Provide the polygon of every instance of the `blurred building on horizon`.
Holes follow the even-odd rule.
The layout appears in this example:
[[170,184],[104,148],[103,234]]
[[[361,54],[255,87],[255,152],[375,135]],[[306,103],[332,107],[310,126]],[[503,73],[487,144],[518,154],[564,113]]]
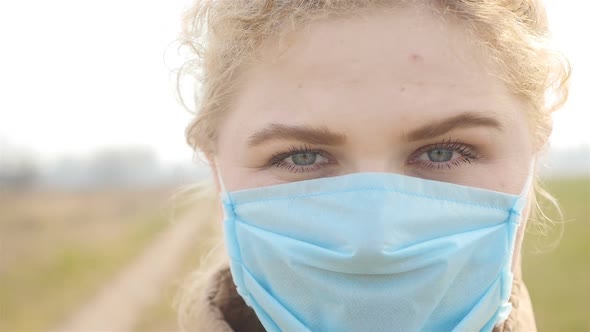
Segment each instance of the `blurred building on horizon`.
[[165,162],[160,159],[155,151],[147,147],[105,147],[97,150],[85,156],[73,156],[65,155],[57,158],[53,161],[45,161],[37,160],[33,154],[25,149],[0,149],[0,190],[67,190],[136,189],[143,189],[180,186],[197,182],[208,175],[208,170],[204,165],[190,160],[171,162]]

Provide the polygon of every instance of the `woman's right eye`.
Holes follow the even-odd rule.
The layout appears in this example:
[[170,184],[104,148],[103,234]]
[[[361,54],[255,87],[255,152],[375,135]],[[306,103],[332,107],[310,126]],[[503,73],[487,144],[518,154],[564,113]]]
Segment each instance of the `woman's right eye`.
[[269,165],[279,168],[285,169],[293,173],[300,173],[312,171],[315,171],[331,163],[328,157],[321,151],[313,150],[303,147],[305,148],[294,149],[274,155],[269,162]]

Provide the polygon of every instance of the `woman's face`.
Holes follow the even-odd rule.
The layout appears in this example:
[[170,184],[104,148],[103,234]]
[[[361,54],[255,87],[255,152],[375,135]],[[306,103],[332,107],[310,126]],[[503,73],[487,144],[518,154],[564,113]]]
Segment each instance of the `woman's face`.
[[231,109],[220,126],[215,159],[227,190],[231,191],[358,172],[388,172],[518,194],[525,182],[533,152],[524,104],[510,92],[502,81],[489,73],[490,62],[460,26],[416,9],[406,9],[391,13],[382,13],[357,18],[317,22],[290,36],[290,45],[284,53],[268,46],[259,62],[241,73],[242,84],[236,95]]

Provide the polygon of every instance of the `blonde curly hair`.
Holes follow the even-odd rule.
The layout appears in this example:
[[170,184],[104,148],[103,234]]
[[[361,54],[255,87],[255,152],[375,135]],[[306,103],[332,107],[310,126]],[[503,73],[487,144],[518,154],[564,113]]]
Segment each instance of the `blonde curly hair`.
[[[545,9],[540,0],[196,0],[195,4],[185,12],[180,42],[188,51],[188,57],[178,72],[177,90],[182,91],[181,82],[188,78],[197,83],[190,100],[195,105],[188,105],[181,94],[181,100],[186,107],[195,109],[195,117],[186,130],[187,143],[196,151],[200,151],[208,155],[214,155],[218,124],[231,106],[232,97],[235,92],[240,71],[258,58],[263,45],[270,42],[281,45],[290,33],[315,20],[359,15],[362,11],[391,10],[405,6],[421,6],[441,17],[459,22],[492,59],[496,75],[503,80],[513,93],[521,97],[526,103],[532,138],[537,150],[541,150],[548,140],[552,127],[551,114],[563,105],[568,96],[568,85],[571,69],[567,59],[550,47],[550,35]],[[186,329],[189,325],[192,297],[198,288],[194,282],[182,300],[181,311],[181,325]],[[554,199],[540,187],[536,180],[535,191],[530,197],[533,205],[532,218],[545,217],[537,202],[537,197],[542,196],[555,203]]]

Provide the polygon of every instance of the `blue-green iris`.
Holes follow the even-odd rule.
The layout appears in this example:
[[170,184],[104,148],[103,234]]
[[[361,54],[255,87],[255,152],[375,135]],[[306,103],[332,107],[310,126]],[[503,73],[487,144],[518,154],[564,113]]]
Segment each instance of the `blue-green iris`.
[[427,152],[428,157],[430,161],[435,162],[445,162],[451,160],[451,159],[453,155],[453,150],[443,149],[434,149]]
[[294,164],[297,165],[305,166],[314,164],[317,158],[317,153],[307,152],[305,153],[301,153],[293,154],[291,157]]

